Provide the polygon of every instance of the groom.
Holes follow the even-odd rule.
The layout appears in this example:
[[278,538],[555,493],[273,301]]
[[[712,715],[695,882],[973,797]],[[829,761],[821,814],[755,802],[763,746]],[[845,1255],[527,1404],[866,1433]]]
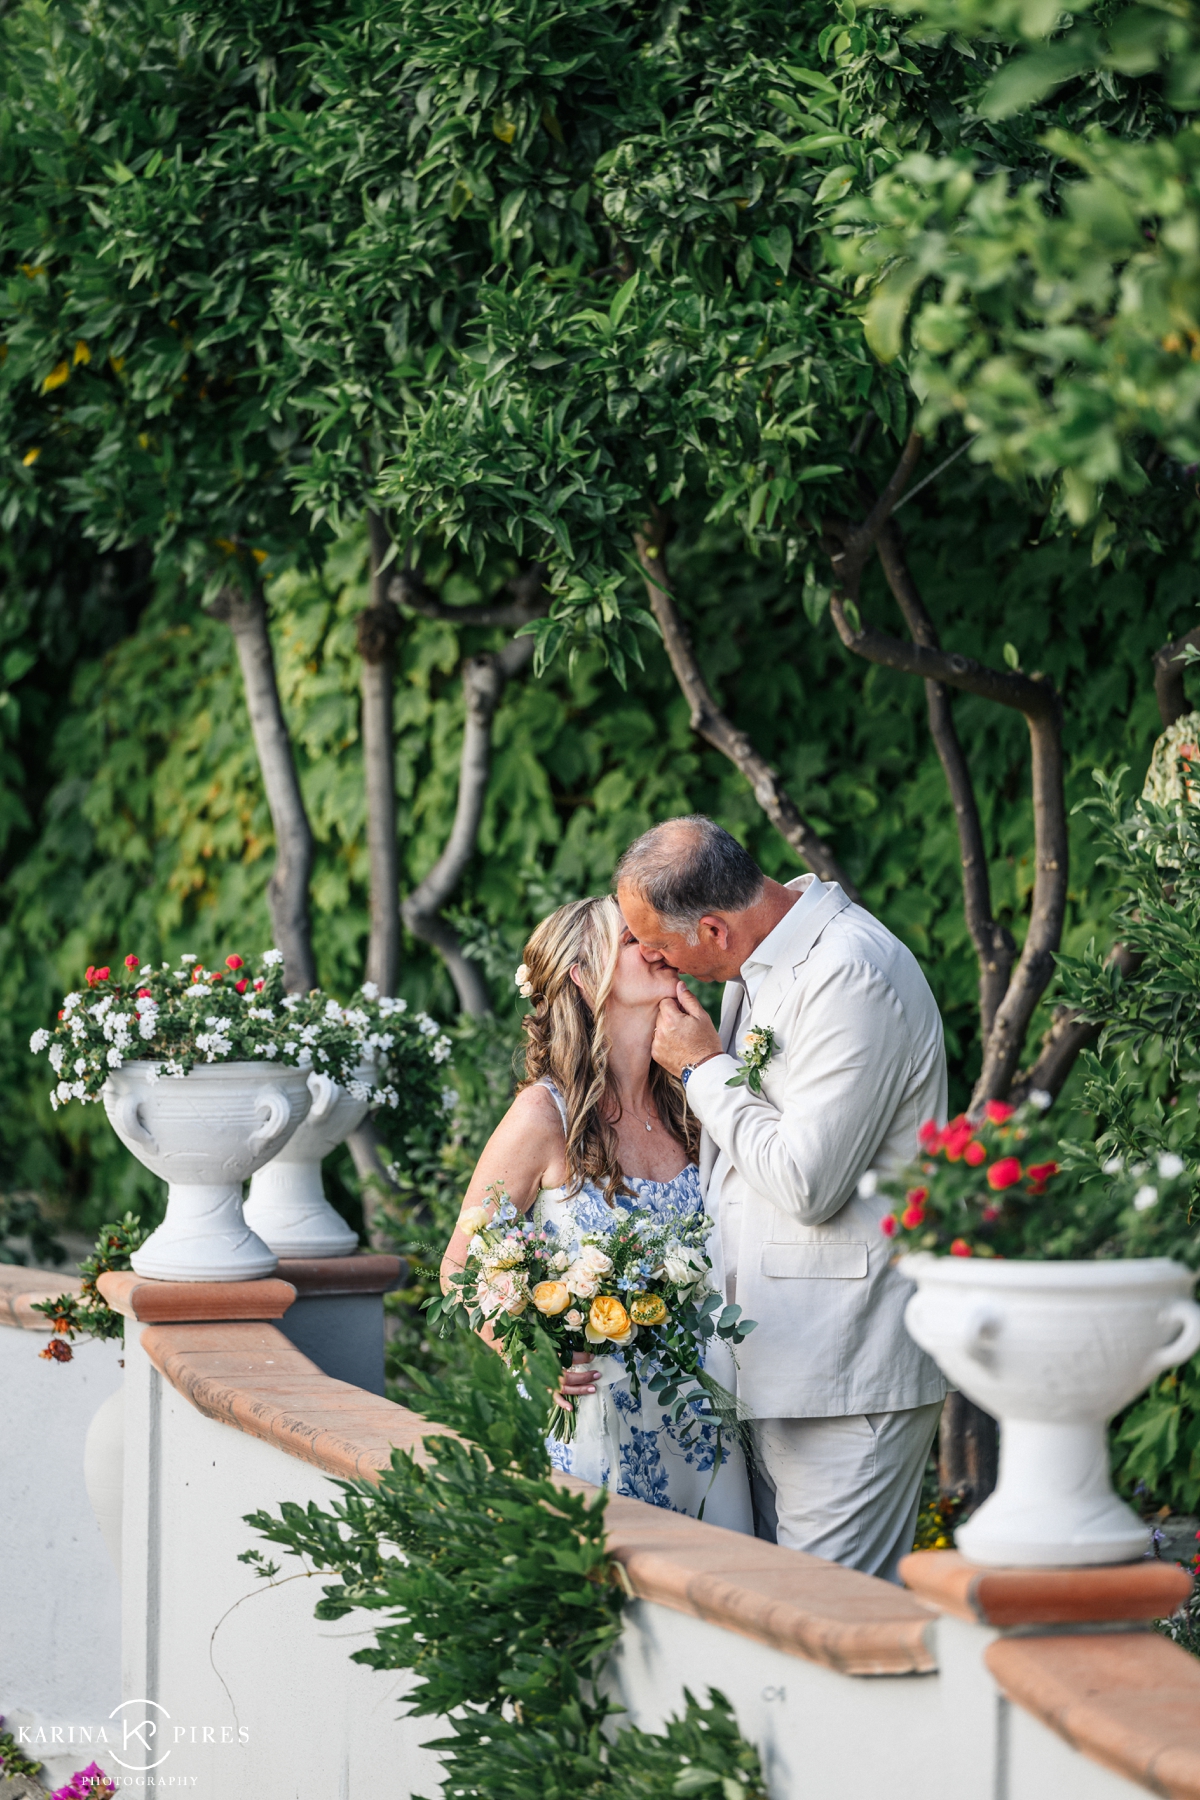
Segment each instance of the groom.
[[[942,1026],[934,998],[911,952],[838,886],[804,874],[784,886],[766,877],[736,840],[705,816],[668,820],[635,841],[615,874],[620,910],[646,961],[726,985],[719,1032],[682,982],[660,1008],[652,1055],[685,1083],[688,1102],[703,1126],[701,1173],[709,1212],[717,1222],[726,1293],[758,1327],[738,1350],[738,1392],[755,1419],[757,1531],[760,1536],[895,1581],[899,1558],[911,1549],[921,1481],[946,1388],[940,1371],[903,1329],[903,1311],[912,1287],[891,1266],[892,1247],[879,1224],[889,1205],[875,1195],[876,1178],[915,1156],[920,1124],[945,1117],[947,1088]],[[751,1029],[770,1029],[758,1042],[762,1093],[732,1084]]]

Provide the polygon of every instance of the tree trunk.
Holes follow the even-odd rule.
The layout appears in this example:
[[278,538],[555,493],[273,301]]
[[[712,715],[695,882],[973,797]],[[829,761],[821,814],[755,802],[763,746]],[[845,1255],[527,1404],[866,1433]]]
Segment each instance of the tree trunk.
[[480,965],[464,953],[458,935],[440,913],[457,887],[475,851],[490,772],[491,741],[494,719],[505,685],[532,658],[534,639],[514,638],[501,652],[478,655],[465,661],[462,672],[466,716],[456,811],[449,838],[438,861],[403,904],[403,918],[413,935],[435,947],[445,960],[463,1011],[476,1017],[491,1013],[490,995]]
[[243,679],[248,713],[276,840],[276,860],[267,895],[276,947],[283,952],[285,984],[289,992],[306,992],[317,985],[309,909],[309,886],[314,856],[314,843],[299,784],[292,748],[280,700],[265,604],[261,590],[248,595],[234,588],[225,588],[212,607],[213,615],[224,620],[233,632]]
[[747,734],[737,729],[719,708],[701,672],[688,633],[676,607],[665,565],[666,521],[656,509],[652,524],[634,538],[650,606],[661,631],[673,672],[690,709],[692,729],[733,763],[749,784],[760,807],[803,862],[823,881],[838,883],[852,900],[859,900],[857,889],[830,849],[803,816],[775,770],[757,750]]
[[998,1473],[999,1432],[995,1419],[958,1392],[952,1390],[947,1396],[941,1419],[939,1434],[939,1488],[944,1495],[961,1499],[963,1504],[960,1521],[971,1515],[995,1489]]
[[399,861],[397,834],[393,727],[394,647],[400,620],[390,593],[391,582],[383,565],[391,546],[387,529],[378,512],[368,513],[371,568],[371,604],[358,618],[358,647],[360,655],[361,724],[369,863],[369,933],[365,975],[386,996],[396,992],[400,960]]

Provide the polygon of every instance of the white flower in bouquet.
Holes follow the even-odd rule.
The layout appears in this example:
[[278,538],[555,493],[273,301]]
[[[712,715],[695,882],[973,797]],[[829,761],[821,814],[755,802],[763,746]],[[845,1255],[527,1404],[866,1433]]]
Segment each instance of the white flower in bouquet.
[[662,1273],[667,1280],[682,1288],[695,1287],[704,1279],[708,1267],[699,1252],[692,1248],[675,1243],[667,1246],[663,1256]]
[[598,1294],[600,1283],[598,1274],[584,1264],[580,1259],[569,1265],[564,1274],[563,1279],[572,1293],[579,1298],[590,1299]]
[[527,1279],[522,1273],[504,1270],[496,1272],[480,1282],[477,1291],[477,1303],[484,1318],[490,1318],[501,1312],[517,1317],[526,1310],[529,1304],[529,1293]]
[[556,1272],[560,1273],[569,1267],[571,1259],[568,1253],[564,1251],[560,1251],[555,1253],[551,1260],[551,1266]]
[[520,1268],[526,1260],[526,1246],[521,1236],[509,1235],[485,1251],[483,1259],[484,1270],[489,1273]]
[[585,1241],[580,1250],[577,1263],[597,1275],[603,1275],[611,1272],[614,1265],[611,1257],[595,1244]]
[[465,1209],[460,1215],[458,1223],[459,1228],[468,1239],[472,1239],[481,1230],[485,1228],[489,1221],[488,1209],[481,1206],[471,1208]]

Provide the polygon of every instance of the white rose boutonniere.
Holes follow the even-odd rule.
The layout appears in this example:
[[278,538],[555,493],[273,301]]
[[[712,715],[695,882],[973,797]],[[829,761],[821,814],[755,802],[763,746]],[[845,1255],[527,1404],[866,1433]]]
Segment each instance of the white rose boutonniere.
[[773,1028],[767,1026],[753,1027],[746,1035],[743,1041],[743,1057],[738,1073],[725,1083],[730,1087],[745,1085],[756,1095],[762,1095],[762,1073],[774,1054],[775,1044]]

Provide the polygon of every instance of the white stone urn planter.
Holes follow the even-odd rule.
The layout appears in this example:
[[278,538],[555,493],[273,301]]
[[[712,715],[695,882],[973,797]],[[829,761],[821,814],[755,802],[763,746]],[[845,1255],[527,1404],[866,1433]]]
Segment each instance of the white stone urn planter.
[[1197,1276],[1170,1259],[1052,1262],[941,1258],[923,1252],[900,1259],[898,1269],[918,1286],[904,1313],[909,1334],[936,1360],[952,1383],[1000,1422],[1000,1463],[997,1490],[955,1534],[960,1551],[980,1564],[1028,1566],[1105,1564],[1136,1560],[1148,1549],[1149,1531],[1112,1490],[1105,1428],[1107,1421],[1164,1370],[1190,1357],[1200,1345],[1200,1309],[1190,1296]]
[[[358,1236],[325,1198],[321,1172],[321,1162],[363,1121],[369,1104],[359,1100],[328,1075],[312,1072],[307,1080],[312,1103],[307,1117],[282,1150],[253,1176],[244,1210],[247,1224],[280,1257],[309,1258],[349,1256],[358,1250]],[[360,1080],[370,1081],[374,1070],[368,1064],[355,1071]]]
[[275,1154],[302,1123],[311,1105],[306,1070],[264,1062],[218,1063],[196,1066],[186,1077],[152,1077],[152,1063],[133,1060],[111,1074],[102,1090],[107,1117],[124,1144],[147,1168],[170,1183],[166,1218],[131,1260],[135,1273],[159,1279],[184,1281],[251,1280],[272,1274],[278,1259],[244,1222],[242,1183]]

